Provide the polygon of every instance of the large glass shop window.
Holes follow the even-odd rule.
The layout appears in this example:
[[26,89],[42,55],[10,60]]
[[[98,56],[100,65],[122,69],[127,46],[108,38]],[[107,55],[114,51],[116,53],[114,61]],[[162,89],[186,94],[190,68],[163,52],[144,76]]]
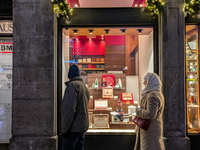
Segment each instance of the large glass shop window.
[[187,108],[187,123],[188,133],[197,133],[200,131],[199,112],[199,59],[198,54],[199,56],[198,49],[198,27],[194,25],[189,25],[191,26],[186,26],[186,88]]
[[141,91],[144,87],[143,82],[143,78],[147,72],[153,72],[153,28],[149,27],[143,27],[141,28],[68,28],[68,30],[63,28],[62,37],[62,78],[63,84],[62,88],[64,93],[65,87],[64,82],[68,80],[67,76],[70,65],[75,64],[80,68],[81,76],[90,92],[89,109],[89,129],[87,133],[88,134],[96,132],[125,132],[129,133],[135,131],[135,124],[131,121],[136,114],[135,111],[140,99]]
[[11,117],[12,99],[12,56],[13,48],[12,43],[13,43],[12,39],[8,38],[0,38],[0,143],[8,143],[11,135]]

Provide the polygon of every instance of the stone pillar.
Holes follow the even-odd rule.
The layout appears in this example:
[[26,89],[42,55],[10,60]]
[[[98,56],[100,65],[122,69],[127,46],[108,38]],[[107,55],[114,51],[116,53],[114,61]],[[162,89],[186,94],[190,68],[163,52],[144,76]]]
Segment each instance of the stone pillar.
[[190,140],[186,136],[186,110],[185,87],[185,55],[185,21],[184,14],[183,10],[184,0],[164,0],[165,3],[163,13],[159,17],[159,24],[160,28],[159,43],[161,44],[160,51],[160,75],[162,80],[163,86],[163,91],[165,98],[165,106],[163,118],[164,124],[164,129],[163,133],[166,150],[190,150]]
[[57,125],[56,116],[56,94],[55,90],[56,84],[55,62],[56,62],[55,56],[54,41],[55,37],[54,32],[54,22],[53,6],[50,0],[13,0],[13,48],[13,75],[12,120],[12,136],[10,140],[10,150],[30,150],[28,149],[37,150],[57,150],[57,136],[56,123]]

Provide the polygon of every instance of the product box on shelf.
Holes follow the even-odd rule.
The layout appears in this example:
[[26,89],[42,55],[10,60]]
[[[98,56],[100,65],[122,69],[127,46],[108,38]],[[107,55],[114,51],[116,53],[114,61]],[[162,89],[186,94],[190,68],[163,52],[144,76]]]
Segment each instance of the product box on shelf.
[[88,68],[88,65],[87,64],[83,64],[82,67],[83,68]]
[[109,128],[109,115],[107,114],[94,114],[93,117],[94,125],[93,123],[93,128]]
[[102,75],[102,82],[104,78],[105,79],[105,83],[106,82],[108,86],[115,86],[115,75],[111,75],[107,74],[109,75]]
[[103,62],[106,60],[103,58],[101,58],[100,61]]
[[104,99],[95,99],[94,102],[94,109],[97,110],[107,110],[108,108],[108,100]]
[[96,58],[96,62],[100,62],[100,59],[98,58]]
[[100,68],[105,68],[105,65],[100,65]]
[[92,62],[95,62],[97,60],[94,58],[92,58]]
[[82,62],[87,62],[86,59],[81,59],[84,61]]
[[129,123],[129,114],[123,114],[123,123]]
[[92,65],[90,64],[88,64],[88,68],[92,68]]
[[116,112],[110,112],[111,116],[111,119],[112,123],[120,123],[121,119],[121,114],[120,114]]
[[92,68],[96,68],[96,66],[94,65],[92,65]]
[[102,90],[102,98],[113,98],[114,97],[113,94],[113,87],[103,87]]
[[91,62],[91,58],[87,58],[87,62]]
[[83,60],[82,59],[78,59],[78,63],[83,62]]
[[96,65],[96,68],[100,68],[100,65]]
[[122,102],[131,103],[131,105],[134,101],[133,102],[133,97],[132,93],[121,93],[121,100]]

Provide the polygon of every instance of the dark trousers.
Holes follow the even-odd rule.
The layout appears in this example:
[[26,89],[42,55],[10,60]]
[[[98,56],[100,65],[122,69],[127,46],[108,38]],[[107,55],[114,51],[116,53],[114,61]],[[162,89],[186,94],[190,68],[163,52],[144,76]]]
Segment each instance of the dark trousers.
[[67,137],[63,138],[62,150],[84,150],[83,146],[85,138],[84,134],[82,133],[78,133],[72,132],[68,134]]

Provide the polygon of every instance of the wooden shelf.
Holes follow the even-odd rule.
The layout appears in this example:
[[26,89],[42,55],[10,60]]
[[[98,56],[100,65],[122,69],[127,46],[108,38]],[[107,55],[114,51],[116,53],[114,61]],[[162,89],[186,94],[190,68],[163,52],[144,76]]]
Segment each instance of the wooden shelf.
[[81,68],[84,70],[105,70],[105,68]]
[[74,64],[105,64],[105,62],[73,62],[75,63],[71,63]]

